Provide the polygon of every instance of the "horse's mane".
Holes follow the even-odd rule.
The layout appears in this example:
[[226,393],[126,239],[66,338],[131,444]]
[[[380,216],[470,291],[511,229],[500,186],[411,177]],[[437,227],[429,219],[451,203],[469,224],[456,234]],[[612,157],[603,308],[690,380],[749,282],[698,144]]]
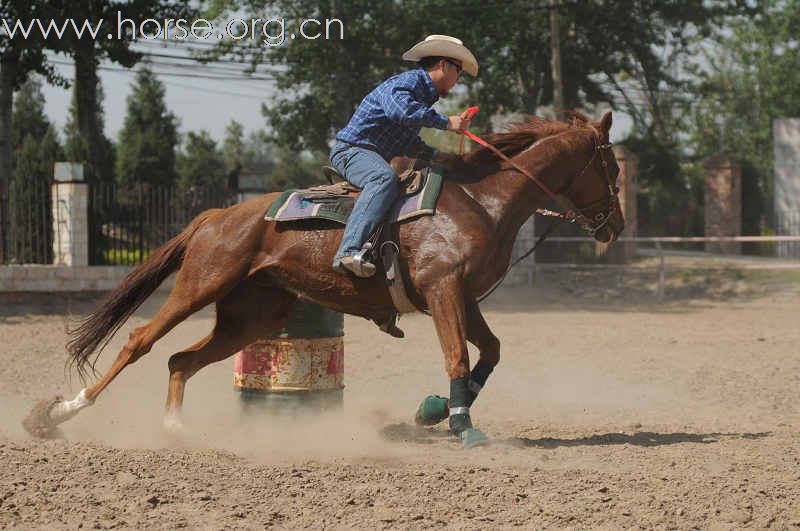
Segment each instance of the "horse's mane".
[[[570,122],[548,120],[531,115],[523,115],[522,120],[511,123],[505,126],[505,131],[488,135],[484,139],[508,157],[512,157],[536,142],[540,140],[572,128],[585,128],[590,121],[588,117],[577,111],[570,111],[571,118]],[[495,162],[499,159],[496,154],[486,147],[481,146],[463,155],[462,163],[466,166],[474,168]]]

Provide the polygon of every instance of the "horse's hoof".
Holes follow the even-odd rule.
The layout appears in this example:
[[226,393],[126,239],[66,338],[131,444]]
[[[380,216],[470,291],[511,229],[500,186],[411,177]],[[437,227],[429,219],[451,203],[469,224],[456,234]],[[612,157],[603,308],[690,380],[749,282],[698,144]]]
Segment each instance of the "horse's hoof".
[[449,414],[448,399],[437,395],[430,395],[421,402],[415,415],[415,424],[425,426],[432,426],[448,418]]
[[22,425],[27,432],[34,437],[47,439],[58,438],[62,436],[61,431],[57,428],[57,424],[51,419],[50,412],[55,405],[63,401],[62,397],[58,396],[50,399],[41,400],[35,404],[28,415],[22,420]]
[[468,449],[488,445],[490,442],[489,438],[478,429],[476,428],[468,428],[461,432],[459,436],[461,440],[463,448]]
[[187,431],[179,415],[172,414],[168,414],[164,416],[162,424],[164,430],[168,435],[176,437],[181,437],[185,435]]

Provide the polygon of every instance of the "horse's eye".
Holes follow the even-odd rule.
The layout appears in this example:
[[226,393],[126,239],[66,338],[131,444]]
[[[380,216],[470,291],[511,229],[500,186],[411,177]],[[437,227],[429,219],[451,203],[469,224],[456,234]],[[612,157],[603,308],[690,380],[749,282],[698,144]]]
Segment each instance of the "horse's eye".
[[595,220],[600,221],[601,221],[605,218],[605,214],[603,213],[599,213],[595,215]]

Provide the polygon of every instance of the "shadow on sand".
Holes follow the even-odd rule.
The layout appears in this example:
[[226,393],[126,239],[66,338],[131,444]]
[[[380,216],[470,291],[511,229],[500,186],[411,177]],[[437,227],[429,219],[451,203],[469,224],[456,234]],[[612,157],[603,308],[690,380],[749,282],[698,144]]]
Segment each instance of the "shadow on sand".
[[771,432],[749,433],[685,433],[681,432],[671,433],[638,432],[633,434],[617,433],[598,434],[574,439],[544,438],[534,439],[522,437],[514,437],[501,440],[495,440],[495,442],[523,448],[533,448],[552,449],[560,447],[591,446],[624,445],[625,444],[643,447],[649,447],[687,443],[709,444],[717,442],[721,439],[759,439],[771,436]]
[[[671,433],[637,432],[632,434],[618,433],[597,434],[592,436],[568,439],[546,437],[537,439],[522,437],[514,437],[492,440],[494,445],[508,446],[519,448],[555,449],[561,447],[627,445],[646,447],[651,447],[687,443],[709,444],[717,442],[722,439],[736,439],[755,440],[771,436],[772,432],[746,433]],[[427,428],[405,423],[386,425],[381,431],[382,437],[390,442],[422,444],[431,444],[451,437],[449,432],[441,427]]]

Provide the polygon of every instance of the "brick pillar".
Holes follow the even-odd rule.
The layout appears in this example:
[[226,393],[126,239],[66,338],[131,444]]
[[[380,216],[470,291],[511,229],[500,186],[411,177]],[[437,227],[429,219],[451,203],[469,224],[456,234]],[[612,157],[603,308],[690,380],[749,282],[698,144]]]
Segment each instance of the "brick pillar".
[[[638,157],[629,149],[623,145],[613,146],[614,155],[620,170],[617,181],[620,190],[619,197],[621,209],[625,222],[625,227],[621,237],[636,237],[638,232],[637,225],[637,190],[636,177],[638,169]],[[635,256],[637,242],[627,241],[616,243],[607,248],[602,244],[596,244],[596,254],[604,253],[607,261],[614,263],[623,263]]]
[[[730,236],[741,236],[741,166],[737,161],[730,157],[723,155],[717,155],[704,160],[705,182],[705,236],[709,237]],[[706,242],[705,247],[707,252],[731,254],[741,254],[741,246],[740,242]]]
[[52,185],[53,252],[53,261],[54,265],[79,266],[89,266],[88,231],[88,185],[83,180],[83,166],[79,164],[63,163],[56,163],[54,175],[55,181]]

